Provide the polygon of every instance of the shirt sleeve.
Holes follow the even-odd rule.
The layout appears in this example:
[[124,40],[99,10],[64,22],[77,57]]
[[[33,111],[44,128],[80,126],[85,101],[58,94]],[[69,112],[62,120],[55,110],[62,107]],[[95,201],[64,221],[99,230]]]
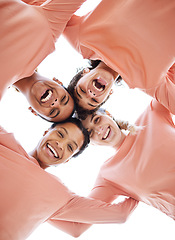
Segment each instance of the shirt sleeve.
[[[151,95],[160,103],[166,108],[173,114],[175,114],[175,64],[173,64],[164,77],[161,82],[157,87],[152,90],[152,89],[146,91],[147,93]],[[155,92],[152,92],[153,91]]]
[[47,0],[21,0],[26,3],[26,4],[39,6],[45,2]]
[[56,41],[57,39],[64,30],[68,21],[69,21],[71,17],[80,7],[86,0],[50,0],[46,1],[39,7],[38,6],[38,11],[44,12],[44,16],[45,15],[52,33],[54,40]]
[[99,58],[95,52],[93,50],[86,47],[85,46],[83,43],[83,40],[80,41],[80,36],[82,39],[82,37],[86,39],[86,37],[85,35],[81,36],[80,35],[79,31],[81,24],[88,14],[87,14],[84,16],[78,16],[74,14],[71,18],[67,24],[65,29],[63,33],[63,35],[65,38],[74,49],[84,57],[82,58],[89,59],[99,59]]
[[[127,218],[130,214],[137,206],[138,202],[132,198],[126,199],[124,201],[117,204],[112,205],[108,204],[118,197],[119,190],[117,190],[111,185],[104,181],[104,182],[95,186],[89,195],[90,199],[75,199],[69,206],[65,206],[68,212],[66,214],[65,212],[61,213],[61,216],[56,215],[49,220],[49,223],[63,231],[75,237],[79,236],[85,231],[94,223],[108,223],[109,217],[111,218],[114,213],[114,223],[121,223],[125,222]],[[75,221],[71,216],[76,216],[81,214],[81,221],[79,222]],[[57,219],[61,217],[69,217],[68,221],[61,221]],[[99,201],[102,200],[103,202]]]

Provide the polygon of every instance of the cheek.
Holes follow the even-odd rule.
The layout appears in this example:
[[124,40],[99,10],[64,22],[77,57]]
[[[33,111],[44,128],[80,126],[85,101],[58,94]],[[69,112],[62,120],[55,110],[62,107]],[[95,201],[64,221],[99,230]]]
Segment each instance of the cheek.
[[98,135],[96,135],[92,137],[91,140],[90,140],[93,145],[101,145],[102,144],[102,140],[100,139],[99,139]]

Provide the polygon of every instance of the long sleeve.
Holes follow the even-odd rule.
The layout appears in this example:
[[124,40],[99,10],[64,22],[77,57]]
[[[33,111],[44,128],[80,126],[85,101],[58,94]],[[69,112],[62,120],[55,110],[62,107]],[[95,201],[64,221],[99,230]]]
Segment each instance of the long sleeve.
[[64,30],[67,23],[71,17],[79,8],[85,0],[48,0],[44,2],[43,0],[36,1],[32,0],[25,0],[26,3],[16,0],[0,0],[0,20],[1,24],[0,29],[0,51],[1,53],[0,58],[1,68],[0,79],[1,77],[0,86],[0,98],[1,98],[8,86],[21,79],[27,76],[31,76],[40,63],[51,53],[55,50],[55,43]]
[[27,4],[31,5],[35,5],[39,6],[45,2],[47,0],[21,0]]
[[[62,221],[55,219],[50,219],[49,222],[51,224],[57,228],[75,237],[79,236],[88,229],[91,225],[91,224],[82,223],[66,221]],[[105,182],[104,183],[103,185],[98,185],[94,187],[89,196],[90,198],[101,200],[109,203],[116,199],[118,196],[119,191],[117,189],[117,194],[115,188],[109,184]],[[116,205],[116,209],[112,210],[112,214],[114,214],[119,217],[118,218],[118,222],[116,223],[121,223],[125,222],[130,213],[134,210],[138,203],[137,201],[131,198],[127,199],[126,199],[122,202]],[[88,210],[88,211],[85,216],[89,215],[98,217],[98,214],[102,214],[101,216],[101,220],[104,220],[98,223],[105,223],[105,217],[107,212],[102,213],[98,212],[98,213],[95,211],[101,211],[103,207],[100,203],[99,207],[97,204],[96,206],[97,210],[93,209],[93,212],[92,212]],[[106,203],[106,207],[109,204]]]
[[173,114],[175,114],[175,64],[173,64],[171,68],[168,71],[165,77],[164,77],[159,85],[153,89],[150,89],[146,91],[147,93],[151,95],[159,102],[165,107]]
[[174,42],[175,38],[174,30],[175,16],[175,2],[171,0],[147,1],[140,1],[136,0],[130,1],[126,1],[123,5],[123,1],[109,0],[102,0],[94,10],[82,17],[73,15],[66,26],[63,34],[69,42],[84,58],[95,59],[99,59],[115,71],[119,73],[130,88],[138,88],[156,99],[175,115],[175,91],[174,81],[168,77],[166,75],[170,68],[174,64],[175,56],[175,46]]
[[[78,16],[74,14],[71,18],[67,24],[65,29],[64,30],[63,35],[73,48],[83,56],[83,58],[88,59],[99,59],[99,57],[96,53],[96,52],[89,48],[85,46],[86,45],[82,43],[84,42],[79,39],[81,38],[82,40],[82,35],[80,35],[80,30],[81,24],[86,18],[90,13],[89,13],[84,16]],[[83,35],[83,38],[87,39],[86,38],[85,33],[86,35],[86,30]]]
[[45,15],[52,33],[55,40],[56,41],[57,39],[63,31],[66,26],[67,23],[71,17],[80,7],[86,0],[66,0],[68,1],[62,0],[51,0],[43,3],[39,9],[38,7],[38,10],[43,11]]

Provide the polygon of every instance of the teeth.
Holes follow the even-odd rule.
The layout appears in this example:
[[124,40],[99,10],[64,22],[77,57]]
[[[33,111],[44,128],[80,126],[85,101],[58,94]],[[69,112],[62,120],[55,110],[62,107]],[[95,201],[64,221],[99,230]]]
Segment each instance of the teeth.
[[104,136],[103,135],[103,140],[105,140],[108,136],[110,132],[110,128],[107,128],[107,130]]
[[47,144],[47,146],[53,154],[55,158],[58,158],[58,155],[54,148],[49,144]]
[[101,91],[105,90],[104,89],[104,86],[100,84],[97,80],[94,80],[93,82],[93,86],[96,90]]
[[52,95],[52,91],[51,90],[47,90],[43,95],[41,98],[41,102],[47,102],[50,98]]

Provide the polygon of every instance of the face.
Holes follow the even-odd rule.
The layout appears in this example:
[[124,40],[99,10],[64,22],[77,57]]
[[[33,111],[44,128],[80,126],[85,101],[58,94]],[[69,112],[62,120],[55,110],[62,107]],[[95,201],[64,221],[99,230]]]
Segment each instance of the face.
[[71,114],[74,108],[74,102],[70,95],[69,94],[63,87],[63,86],[55,82],[48,79],[42,78],[45,80],[41,80],[37,81],[33,84],[29,93],[28,100],[33,109],[35,110],[37,114],[41,115],[41,116],[49,121],[53,121],[58,122],[62,121],[68,118]]
[[65,162],[80,150],[80,149],[83,144],[84,140],[84,136],[82,132],[75,124],[69,122],[67,123],[59,124],[54,128],[49,130],[44,136],[39,143],[36,149],[37,153],[37,158],[40,163],[41,167],[47,167],[51,165],[56,165]]
[[75,97],[77,98],[79,106],[83,107],[85,109],[92,110],[96,108],[103,102],[105,101],[105,100],[112,91],[112,86],[115,80],[116,76],[115,77],[115,72],[108,67],[103,63],[100,63],[96,68],[92,70],[86,69],[85,70],[83,75],[77,83],[77,84],[74,90]]
[[97,111],[95,114],[90,115],[84,120],[82,122],[84,126],[90,133],[90,139],[91,143],[98,145],[104,145],[113,147],[118,146],[122,139],[122,133],[118,126],[112,118],[107,115],[101,113]]

